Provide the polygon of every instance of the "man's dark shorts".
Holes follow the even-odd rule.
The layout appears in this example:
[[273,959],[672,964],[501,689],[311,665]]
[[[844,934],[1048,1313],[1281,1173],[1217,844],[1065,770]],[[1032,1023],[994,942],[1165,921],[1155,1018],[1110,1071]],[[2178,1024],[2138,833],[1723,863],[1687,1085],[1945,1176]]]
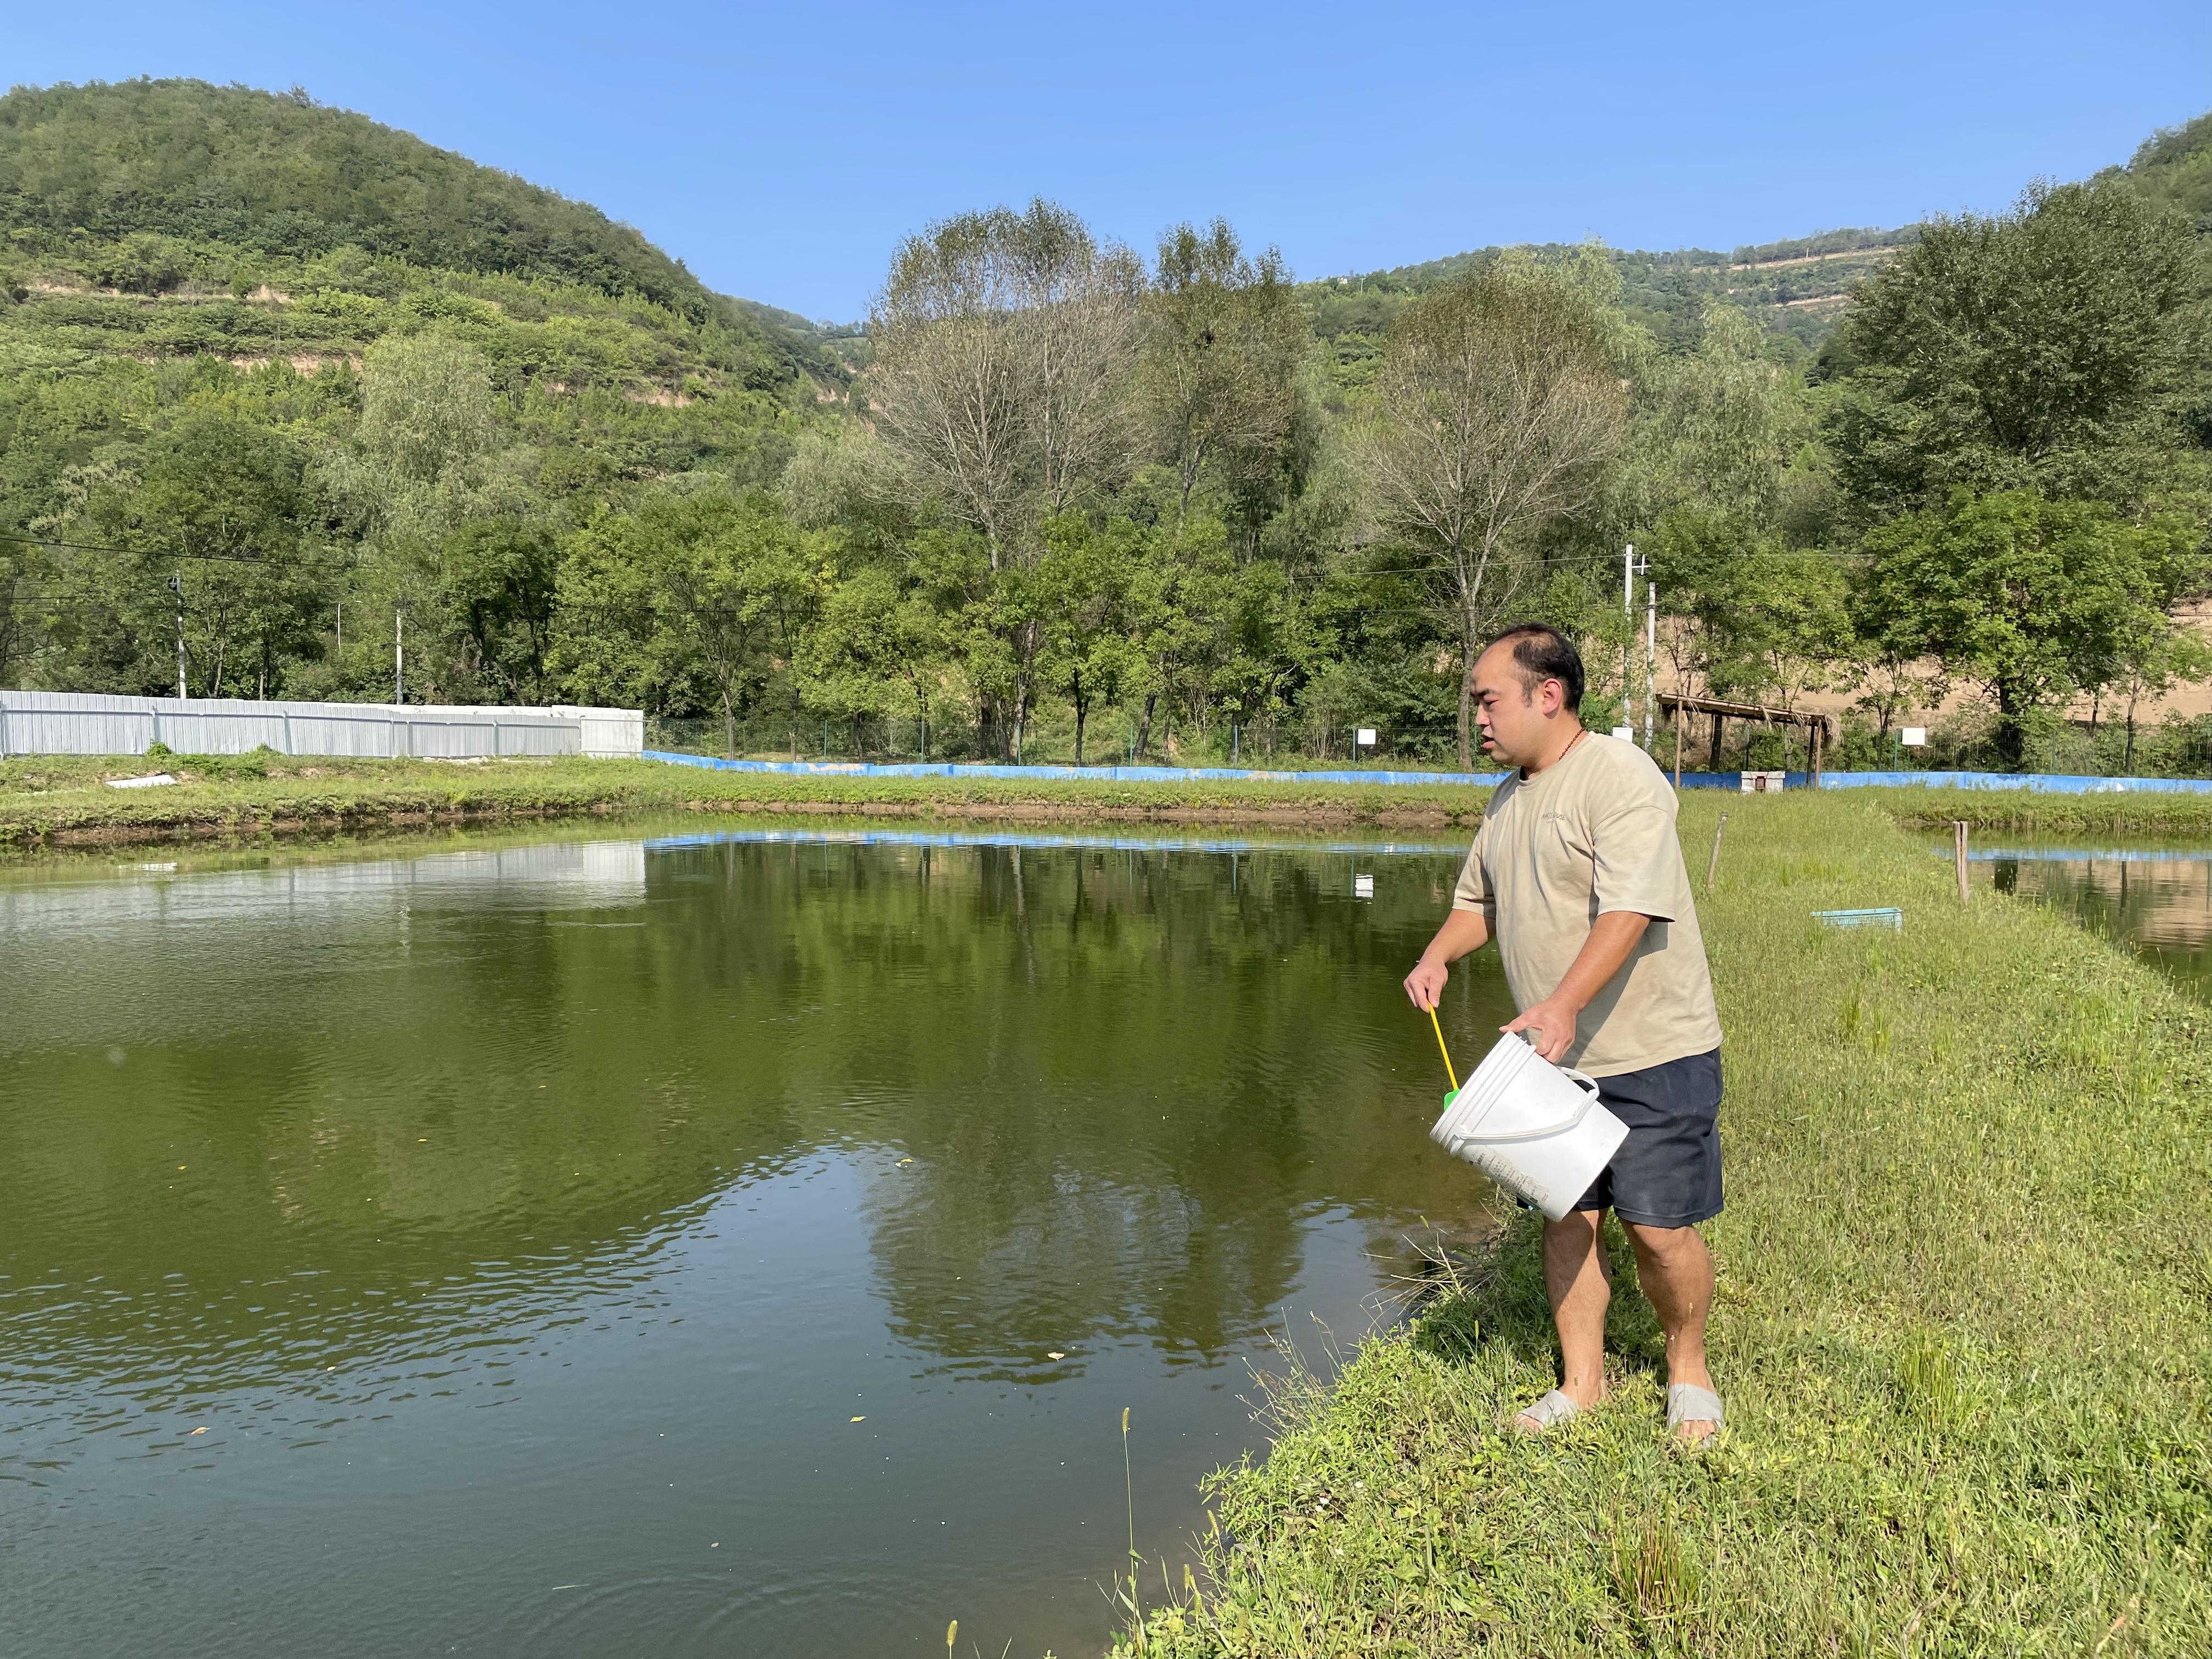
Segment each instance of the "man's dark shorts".
[[1600,1101],[1628,1127],[1629,1136],[1574,1207],[1580,1212],[1611,1208],[1625,1221],[1662,1229],[1687,1225],[1706,1220],[1723,1208],[1717,1114],[1723,1090],[1718,1048],[1644,1069],[1597,1079]]

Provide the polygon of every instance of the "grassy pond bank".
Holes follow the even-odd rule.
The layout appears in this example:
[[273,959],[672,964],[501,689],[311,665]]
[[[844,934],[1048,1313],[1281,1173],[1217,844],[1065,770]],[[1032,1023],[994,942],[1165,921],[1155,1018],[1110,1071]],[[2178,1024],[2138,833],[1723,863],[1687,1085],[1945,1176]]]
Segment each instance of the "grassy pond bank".
[[[291,757],[259,754],[237,757],[33,757],[0,760],[0,848],[330,835],[452,824],[678,811],[941,819],[955,822],[1273,824],[1471,830],[1486,791],[1464,786],[1404,786],[1257,781],[1094,782],[1055,779],[852,777],[712,771],[654,762],[571,759],[462,763]],[[1851,791],[1906,826],[1938,828],[1961,818],[1981,829],[2048,836],[2212,836],[2212,796],[2131,793],[2066,796],[2007,792],[1904,788]],[[168,770],[175,786],[118,791],[103,781]]]
[[[1461,787],[1121,782],[804,775],[709,771],[655,762],[573,759],[465,763],[251,757],[143,758],[37,757],[0,762],[0,845],[37,846],[319,833],[389,827],[671,811],[938,818],[972,822],[1470,825],[1480,817],[1480,793]],[[106,787],[103,778],[148,775],[167,768],[179,785],[130,791]]]
[[[2153,973],[2042,907],[1981,888],[1962,912],[1947,867],[1863,800],[1798,796],[1732,807],[1720,881],[1704,908],[1727,1032],[1729,1208],[1708,1230],[1720,1264],[1712,1360],[1731,1414],[1726,1444],[1698,1458],[1664,1443],[1658,1334],[1640,1299],[1615,1296],[1613,1401],[1582,1423],[1535,1442],[1502,1432],[1504,1418],[1552,1382],[1551,1338],[1526,1223],[1467,1262],[1418,1319],[1365,1345],[1328,1388],[1290,1367],[1268,1389],[1276,1444],[1211,1481],[1215,1526],[1188,1586],[1152,1584],[1120,1651],[1155,1655],[1544,1655],[2203,1654],[2212,1638],[2212,1225],[2197,1196],[2211,1174],[2212,1015]],[[1903,933],[1822,931],[1810,911],[1895,903],[1906,913]],[[1689,799],[1683,817],[1692,854],[1706,843],[1719,802]]]

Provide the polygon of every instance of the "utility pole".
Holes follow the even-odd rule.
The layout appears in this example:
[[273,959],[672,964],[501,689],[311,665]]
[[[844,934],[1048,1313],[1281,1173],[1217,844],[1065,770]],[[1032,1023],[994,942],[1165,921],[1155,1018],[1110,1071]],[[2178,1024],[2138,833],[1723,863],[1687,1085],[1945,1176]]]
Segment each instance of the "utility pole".
[[396,605],[395,609],[395,704],[404,704],[404,613]]
[[1630,690],[1632,677],[1633,632],[1633,585],[1636,570],[1635,550],[1632,543],[1626,545],[1624,559],[1624,638],[1622,725],[1632,726],[1632,711]]
[[186,649],[184,623],[182,574],[180,566],[169,582],[175,598],[175,611],[178,673],[178,697],[180,702],[186,698]]
[[1647,753],[1651,752],[1654,738],[1654,720],[1656,709],[1656,585],[1647,581],[1646,634],[1646,699],[1644,714],[1644,746]]
[[[1638,575],[1648,577],[1650,565],[1648,557],[1638,560],[1632,543],[1626,545],[1624,558],[1624,618],[1625,625],[1621,726],[1628,729],[1632,738],[1635,721],[1632,694],[1635,623],[1634,583]],[[1656,650],[1656,590],[1647,593],[1646,641],[1646,701],[1644,714],[1644,746],[1649,752],[1652,741],[1654,704],[1654,653]]]

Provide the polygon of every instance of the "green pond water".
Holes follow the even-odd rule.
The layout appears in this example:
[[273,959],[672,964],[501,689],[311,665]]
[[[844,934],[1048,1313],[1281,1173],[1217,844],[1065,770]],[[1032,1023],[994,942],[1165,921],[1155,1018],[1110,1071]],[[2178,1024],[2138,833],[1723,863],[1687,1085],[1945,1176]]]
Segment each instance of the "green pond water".
[[[1418,1261],[1408,1237],[1472,1238],[1488,1224],[1492,1189],[1425,1138],[1444,1086],[1431,1039],[1397,985],[1449,898],[1455,853],[1379,849],[700,832],[676,836],[542,836],[285,854],[136,854],[0,869],[0,1549],[9,1650],[27,1654],[933,1654],[957,1616],[964,1652],[1096,1652],[1114,1622],[1102,1589],[1126,1559],[1122,1410],[1127,1407],[1138,1549],[1174,1561],[1198,1524],[1200,1475],[1266,1442],[1242,1396],[1285,1334],[1317,1368],[1365,1331]],[[1455,985],[1447,1028],[1470,1061],[1509,1010],[1492,956]]]
[[[2165,843],[2090,846],[1992,835],[1970,852],[1970,878],[1977,884],[2051,904],[2100,935],[2130,949],[2196,997],[2212,1001],[2212,846]],[[1953,856],[1947,837],[1939,855]]]

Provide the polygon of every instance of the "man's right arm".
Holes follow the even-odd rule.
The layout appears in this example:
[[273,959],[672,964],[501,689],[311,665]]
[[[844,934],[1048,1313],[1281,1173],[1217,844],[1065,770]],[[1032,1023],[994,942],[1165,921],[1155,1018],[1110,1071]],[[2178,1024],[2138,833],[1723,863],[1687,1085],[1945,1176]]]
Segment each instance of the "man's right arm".
[[1434,1009],[1448,981],[1449,964],[1486,944],[1492,933],[1486,911],[1479,908],[1454,908],[1440,927],[1403,983],[1415,1007],[1425,1010]]

